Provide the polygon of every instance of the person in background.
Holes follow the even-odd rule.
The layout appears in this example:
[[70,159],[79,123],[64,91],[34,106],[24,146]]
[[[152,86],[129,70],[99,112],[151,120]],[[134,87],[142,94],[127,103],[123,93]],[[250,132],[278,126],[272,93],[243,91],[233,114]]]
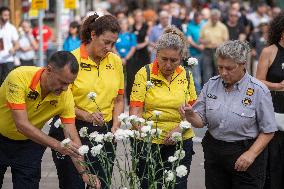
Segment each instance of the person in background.
[[224,42],[217,48],[216,53],[218,70],[220,75],[211,78],[204,86],[199,97],[193,107],[187,105],[180,108],[181,115],[196,128],[200,128],[207,126],[208,130],[203,138],[202,143],[204,154],[205,183],[206,189],[246,189],[250,188],[257,189],[262,189],[264,185],[266,171],[267,155],[267,146],[269,142],[273,137],[274,133],[277,129],[270,92],[266,86],[258,80],[249,75],[245,70],[245,66],[250,49],[248,43],[236,40]]
[[131,91],[134,80],[135,75],[137,71],[137,62],[135,61],[134,60],[133,56],[136,50],[137,44],[137,39],[135,34],[129,31],[129,27],[127,18],[123,18],[123,19],[118,20],[119,26],[120,24],[121,31],[118,36],[118,40],[115,44],[115,49],[120,57],[121,57],[123,65],[126,67],[126,75],[127,80],[126,89],[126,95],[128,104],[129,104]]
[[[39,189],[39,184],[41,177],[41,162],[46,146],[60,153],[66,155],[72,159],[71,165],[75,165],[75,169],[81,172],[87,169],[78,162],[85,160],[79,153],[78,148],[82,145],[75,126],[75,116],[74,101],[72,93],[68,85],[73,83],[78,74],[79,68],[77,60],[70,52],[62,51],[58,51],[52,55],[48,62],[47,66],[43,68],[31,66],[27,66],[19,67],[11,71],[0,88],[0,115],[1,119],[0,126],[0,188],[2,188],[3,180],[7,167],[11,167],[14,189]],[[50,137],[41,130],[45,123],[55,115],[59,115],[64,127],[64,138],[69,138],[71,141],[66,145],[62,145],[61,141]],[[99,187],[99,180],[93,175],[89,174],[85,174],[81,176],[83,181],[90,184],[89,178],[93,178],[97,184],[93,187]]]
[[187,39],[190,45],[189,50],[191,56],[198,59],[199,64],[193,67],[192,71],[196,89],[198,95],[200,92],[202,87],[201,86],[202,80],[201,82],[202,62],[202,52],[204,49],[204,45],[200,44],[199,40],[200,38],[200,33],[201,29],[205,23],[206,22],[202,20],[202,17],[200,13],[199,12],[195,12],[193,16],[193,20],[190,21],[187,26],[187,34],[186,32]]
[[284,131],[284,66],[284,12],[282,12],[272,20],[269,26],[268,39],[268,46],[263,49],[260,56],[257,68],[256,77],[262,81],[270,90],[272,97],[275,115],[278,126],[278,131],[276,132],[274,137],[268,146],[269,153],[268,156],[268,162],[265,189],[280,189],[284,188],[284,179],[283,181],[284,173]]
[[[114,45],[118,38],[120,27],[117,20],[114,16],[110,15],[99,16],[95,13],[85,19],[81,27],[81,46],[71,52],[76,58],[79,64],[79,72],[77,77],[71,86],[71,90],[74,97],[76,118],[75,120],[77,131],[86,126],[89,134],[96,131],[100,134],[106,134],[108,131],[114,133],[120,126],[118,119],[119,115],[124,112],[124,79],[122,62],[119,56],[112,52]],[[87,172],[78,172],[73,165],[70,158],[62,155],[53,150],[52,152],[53,160],[56,166],[59,180],[59,189],[85,189],[85,184],[81,178]],[[109,188],[106,178],[111,178],[112,173],[113,163],[108,167],[110,175],[106,175],[104,165],[100,163],[98,157],[94,157],[89,150],[88,156],[89,160],[92,164],[91,173],[98,175],[101,181],[101,185],[102,189]],[[110,142],[104,142],[104,148],[111,163],[115,158],[115,152]],[[64,136],[63,130],[60,128],[51,127],[49,135],[61,141]],[[99,143],[94,143],[84,137],[80,137],[82,144],[87,145],[91,148]],[[96,93],[95,101],[90,100],[87,95],[91,92]]]
[[203,84],[205,83],[213,76],[217,73],[215,60],[214,55],[217,47],[221,44],[229,39],[229,35],[227,27],[222,23],[220,22],[220,18],[221,14],[219,10],[215,9],[214,8],[211,12],[211,16],[209,21],[201,28],[199,41],[205,48],[202,53],[202,80]]
[[237,11],[234,9],[230,9],[228,13],[228,19],[225,23],[226,27],[227,26],[229,34],[229,40],[238,40],[245,41],[246,37],[245,31],[245,27],[239,19],[241,15],[239,11]]
[[19,48],[18,39],[19,38],[18,33],[14,25],[13,25],[9,22],[10,18],[10,9],[7,7],[0,7],[0,87],[3,82],[10,71],[13,69],[14,65],[14,56],[18,48]]
[[67,37],[64,41],[63,46],[63,50],[68,51],[72,51],[76,49],[80,46],[81,42],[80,37],[80,26],[78,22],[76,21],[74,21],[70,23],[69,28],[69,32]]
[[19,35],[20,33],[19,44],[19,48],[16,54],[16,55],[20,60],[21,66],[33,66],[34,64],[35,52],[36,52],[38,48],[38,44],[34,38],[32,34],[31,24],[29,21],[25,20],[23,20],[20,24],[20,30]]
[[[188,52],[187,40],[186,39],[182,32],[173,26],[168,26],[165,30],[156,43],[157,49],[157,57],[155,61],[149,65],[149,69],[150,79],[154,86],[153,88],[147,90],[146,81],[147,83],[147,72],[145,67],[142,68],[137,72],[131,95],[130,110],[130,115],[135,115],[139,117],[143,117],[146,120],[154,120],[153,110],[157,110],[162,112],[157,123],[157,128],[162,130],[161,136],[152,140],[152,154],[160,148],[161,152],[162,160],[164,163],[164,168],[157,160],[156,178],[158,179],[163,178],[163,168],[169,170],[172,164],[168,162],[168,157],[173,156],[180,143],[181,142],[175,142],[171,137],[173,132],[182,132],[179,126],[179,124],[182,120],[178,110],[181,105],[185,103],[193,104],[197,98],[192,76],[192,75],[181,66],[182,60],[187,56]],[[184,165],[188,170],[187,175],[181,178],[177,178],[176,182],[175,189],[186,189],[187,187],[188,177],[193,153],[193,147],[192,138],[194,135],[193,129],[188,129],[183,134],[182,146],[186,156],[179,162]],[[137,174],[141,182],[141,188],[143,189],[156,188],[148,184],[148,170],[151,169],[146,162],[146,158],[148,151],[148,149],[141,147],[144,145],[142,140],[138,145],[138,151],[142,151],[139,160]],[[157,184],[157,188],[161,188],[160,184]],[[137,125],[135,129],[140,129]],[[145,171],[145,178],[143,175]]]
[[248,19],[252,22],[254,29],[257,30],[260,23],[266,21],[264,22],[269,22],[270,20],[269,16],[267,14],[267,6],[264,2],[260,2],[257,4],[257,8],[256,11],[248,15]]

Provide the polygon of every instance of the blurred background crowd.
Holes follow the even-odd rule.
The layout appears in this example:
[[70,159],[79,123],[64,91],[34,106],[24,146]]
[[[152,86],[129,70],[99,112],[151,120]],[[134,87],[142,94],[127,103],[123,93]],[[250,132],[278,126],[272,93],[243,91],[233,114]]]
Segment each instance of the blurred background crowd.
[[[55,0],[48,0],[48,9],[44,10],[43,29],[43,48],[45,60],[55,51],[63,49],[70,52],[80,46],[80,27],[85,17],[96,12],[100,15],[109,14],[115,15],[119,21],[121,28],[121,32],[113,50],[121,57],[125,66],[127,79],[127,83],[133,83],[134,76],[141,67],[152,62],[155,58],[155,43],[163,31],[163,29],[169,25],[174,25],[182,31],[187,36],[189,47],[189,56],[197,58],[200,63],[192,68],[196,88],[198,93],[201,89],[203,84],[207,82],[209,78],[217,74],[216,70],[214,54],[217,46],[227,40],[235,40],[248,41],[252,49],[250,56],[250,60],[247,69],[250,74],[255,75],[257,62],[261,51],[266,45],[268,30],[268,24],[276,15],[280,13],[284,6],[284,2],[280,0],[269,0],[265,1],[257,0],[246,1],[238,0],[223,1],[213,0],[209,1],[203,0],[118,0],[99,1],[97,0],[89,1],[83,0],[77,1],[76,9],[64,9],[63,5],[63,1]],[[27,65],[38,65],[39,34],[38,21],[38,12],[29,8],[32,1],[24,0],[5,0],[0,2],[1,11],[0,34],[0,63],[6,63],[5,54],[1,50],[1,46],[9,44],[13,46],[12,59],[14,66]],[[15,31],[11,37],[5,40],[5,32]],[[5,23],[11,23],[8,29],[4,27]],[[2,78],[4,73],[0,73]],[[132,90],[127,88],[127,92]]]

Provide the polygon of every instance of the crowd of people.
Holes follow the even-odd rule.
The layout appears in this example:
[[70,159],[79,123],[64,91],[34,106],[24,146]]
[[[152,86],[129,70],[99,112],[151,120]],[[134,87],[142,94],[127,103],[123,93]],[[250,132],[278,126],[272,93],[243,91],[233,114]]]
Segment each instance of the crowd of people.
[[[283,117],[284,111],[284,12],[276,6],[272,8],[263,3],[258,4],[255,11],[248,10],[238,1],[231,0],[228,4],[216,4],[194,5],[189,10],[177,3],[169,3],[161,4],[158,14],[153,10],[136,10],[132,13],[117,11],[114,15],[108,14],[100,16],[96,13],[78,21],[71,22],[69,31],[63,45],[63,51],[58,51],[50,56],[44,68],[34,66],[34,57],[38,49],[37,28],[32,29],[29,21],[25,20],[21,22],[19,32],[9,21],[10,10],[6,7],[0,8],[0,117],[0,187],[7,167],[11,167],[14,187],[37,189],[39,185],[41,160],[46,147],[51,148],[59,180],[59,189],[84,189],[86,183],[91,188],[108,188],[106,181],[112,175],[106,175],[97,157],[93,157],[89,151],[90,161],[96,164],[93,170],[88,170],[78,161],[84,161],[84,157],[78,153],[78,149],[82,144],[90,146],[90,142],[77,134],[82,127],[87,127],[89,132],[105,133],[110,132],[115,133],[120,126],[118,116],[124,112],[124,93],[129,107],[129,114],[149,120],[153,117],[151,111],[156,110],[162,112],[157,127],[163,131],[161,137],[152,141],[154,149],[160,148],[165,163],[175,152],[176,146],[181,145],[170,137],[173,132],[183,132],[182,145],[186,157],[181,161],[190,171],[191,159],[194,154],[192,140],[194,133],[191,128],[184,132],[178,126],[181,121],[186,120],[195,128],[208,127],[202,143],[204,153],[205,185],[207,189],[249,189],[279,189],[284,187],[284,162],[283,157],[284,133]],[[48,135],[41,131],[44,123],[53,118],[52,125],[60,118],[64,125],[63,129],[52,127]],[[136,174],[139,175],[149,168],[146,161],[140,157]],[[187,188],[188,172],[186,177],[177,180],[174,188],[179,189]],[[115,152],[111,145],[104,144],[110,160],[115,159]],[[90,102],[86,97],[91,91],[97,94],[95,102]],[[198,59],[198,65],[188,65],[188,56]],[[149,180],[143,179],[140,184],[141,188],[149,189]],[[72,139],[68,146],[61,145],[61,141],[67,138]],[[146,84],[149,80],[155,86],[148,90]],[[16,59],[20,60],[20,67],[14,68]],[[50,30],[46,29],[46,35],[52,35]],[[141,130],[138,125],[132,129]],[[142,141],[138,146],[144,146]],[[149,153],[144,149],[143,154]],[[113,164],[108,168],[112,170]]]

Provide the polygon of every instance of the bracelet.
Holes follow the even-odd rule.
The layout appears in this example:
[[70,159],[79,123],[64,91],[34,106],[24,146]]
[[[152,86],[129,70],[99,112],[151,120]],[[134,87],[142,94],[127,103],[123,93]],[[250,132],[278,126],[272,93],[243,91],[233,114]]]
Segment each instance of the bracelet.
[[90,172],[87,170],[82,170],[84,171],[79,171],[79,174],[82,175]]

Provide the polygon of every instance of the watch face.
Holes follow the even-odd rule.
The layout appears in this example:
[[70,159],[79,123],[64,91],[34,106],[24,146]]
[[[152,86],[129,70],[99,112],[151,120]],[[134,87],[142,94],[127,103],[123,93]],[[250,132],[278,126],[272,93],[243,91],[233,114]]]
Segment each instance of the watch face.
[[0,51],[4,50],[4,45],[3,38],[0,38]]

